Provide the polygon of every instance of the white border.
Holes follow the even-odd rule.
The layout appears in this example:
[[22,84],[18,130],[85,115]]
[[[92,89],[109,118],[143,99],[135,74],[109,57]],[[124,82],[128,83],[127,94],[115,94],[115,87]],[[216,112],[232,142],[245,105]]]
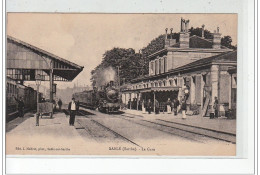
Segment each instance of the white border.
[[80,12],[125,13],[238,13],[238,24],[239,28],[238,33],[238,95],[238,103],[238,122],[237,127],[242,129],[237,130],[238,134],[237,150],[239,159],[188,159],[132,158],[128,159],[124,158],[73,158],[27,158],[6,158],[6,166],[7,173],[16,173],[20,174],[25,173],[41,173],[45,174],[64,173],[78,174],[83,173],[110,173],[114,174],[119,173],[156,173],[165,174],[163,173],[207,174],[211,173],[218,174],[250,174],[254,172],[254,112],[253,108],[254,88],[254,53],[254,0],[171,0],[153,0],[155,1],[144,0],[86,0],[7,0],[6,12]]

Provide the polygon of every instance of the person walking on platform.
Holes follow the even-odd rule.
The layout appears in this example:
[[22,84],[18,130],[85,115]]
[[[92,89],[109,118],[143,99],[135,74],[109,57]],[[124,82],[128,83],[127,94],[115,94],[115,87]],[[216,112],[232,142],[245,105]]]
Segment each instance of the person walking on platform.
[[149,98],[147,105],[147,110],[150,115],[151,113],[152,107],[152,103],[150,99]]
[[61,111],[62,106],[62,102],[60,98],[58,101],[59,111]]
[[21,99],[16,99],[18,98],[14,97],[18,104],[18,113],[19,117],[23,117],[24,115],[24,103],[22,97],[19,98]]
[[217,119],[218,117],[218,100],[216,96],[215,98],[213,107],[214,109],[214,114]]
[[145,101],[143,99],[142,104],[142,113],[145,114],[146,113],[145,106]]
[[167,113],[170,114],[171,114],[172,110],[171,112],[171,101],[169,97],[166,103],[167,109]]
[[173,102],[173,107],[174,115],[177,115],[178,110],[177,112],[177,110],[179,105],[179,101],[176,97]]
[[68,108],[68,109],[70,113],[69,125],[72,126],[74,126],[75,118],[76,113],[78,108],[77,105],[79,105],[75,102],[75,98],[72,98],[72,101],[69,103]]
[[186,119],[186,101],[184,97],[182,100],[181,106],[182,112],[182,119]]
[[159,102],[155,99],[155,114],[159,114],[160,108]]

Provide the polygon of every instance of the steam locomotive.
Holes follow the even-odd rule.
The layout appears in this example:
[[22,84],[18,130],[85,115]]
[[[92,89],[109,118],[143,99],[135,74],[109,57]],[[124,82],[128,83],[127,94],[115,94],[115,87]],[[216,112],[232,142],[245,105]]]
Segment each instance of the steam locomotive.
[[118,112],[120,107],[120,102],[119,93],[118,89],[114,86],[114,82],[113,81],[109,81],[111,82],[104,86],[100,86],[99,88],[94,87],[93,90],[86,91],[75,93],[72,95],[82,108],[83,107],[91,109],[97,109],[101,112],[107,113]]

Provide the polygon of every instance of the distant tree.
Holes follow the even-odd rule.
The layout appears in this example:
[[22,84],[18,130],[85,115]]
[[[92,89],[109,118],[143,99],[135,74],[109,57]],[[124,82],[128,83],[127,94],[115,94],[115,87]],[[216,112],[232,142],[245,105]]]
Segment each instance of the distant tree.
[[104,53],[102,61],[95,69],[91,71],[91,77],[92,85],[96,85],[97,82],[99,78],[97,77],[98,75],[98,71],[106,69],[106,68],[111,67],[115,70],[117,75],[117,72],[119,66],[120,84],[124,83],[122,82],[127,82],[137,77],[142,74],[143,65],[142,62],[141,58],[142,58],[140,54],[135,52],[132,48],[128,49],[120,48],[114,48],[110,50],[109,50]]
[[[197,28],[199,27],[195,28],[191,27],[189,30],[190,34],[190,36],[193,36],[194,35],[202,37],[202,28]],[[204,35],[205,39],[213,39],[213,36],[210,31],[204,29]]]
[[221,45],[231,49],[237,49],[237,47],[232,45],[232,38],[229,36],[225,36],[221,38]]

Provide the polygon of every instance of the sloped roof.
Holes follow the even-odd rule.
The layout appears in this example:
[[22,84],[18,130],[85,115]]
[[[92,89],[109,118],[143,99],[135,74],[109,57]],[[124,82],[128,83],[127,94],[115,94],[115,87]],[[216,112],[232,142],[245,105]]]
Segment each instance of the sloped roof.
[[[194,36],[190,36],[189,41],[189,48],[212,48],[213,46],[213,41],[211,39],[207,39],[200,37],[196,35],[192,35]],[[180,46],[180,42],[178,42],[173,45],[169,47],[179,48]],[[229,49],[226,47],[221,45],[221,49]]]
[[232,51],[230,52],[222,53],[222,54],[197,60],[197,61],[192,62],[183,66],[173,69],[172,68],[169,72],[171,73],[174,72],[178,72],[178,71],[194,69],[196,67],[208,65],[214,63],[236,63],[237,61],[237,51]]
[[[71,81],[82,71],[84,67],[82,66],[80,66],[72,62],[60,57],[46,51],[37,47],[20,40],[10,36],[7,36],[7,41],[14,44],[20,46],[18,47],[23,47],[29,50],[29,52],[35,53],[37,55],[43,56],[53,61],[53,63],[59,63],[59,64],[64,66],[64,68],[56,68],[54,65],[53,68],[53,74],[57,76],[67,80],[67,81]],[[34,81],[32,80],[26,80],[29,81]]]
[[11,36],[7,36],[7,40],[9,40],[16,43],[24,46],[25,47],[37,52],[39,52],[49,57],[50,58],[63,62],[70,65],[71,66],[77,69],[82,69],[85,67],[81,66],[80,66],[76,64],[65,59],[55,55],[44,50],[32,45],[20,40],[15,38]]
[[190,37],[189,43],[189,47],[192,48],[212,48],[213,44],[213,42],[203,38],[199,37],[195,35],[194,35]]

